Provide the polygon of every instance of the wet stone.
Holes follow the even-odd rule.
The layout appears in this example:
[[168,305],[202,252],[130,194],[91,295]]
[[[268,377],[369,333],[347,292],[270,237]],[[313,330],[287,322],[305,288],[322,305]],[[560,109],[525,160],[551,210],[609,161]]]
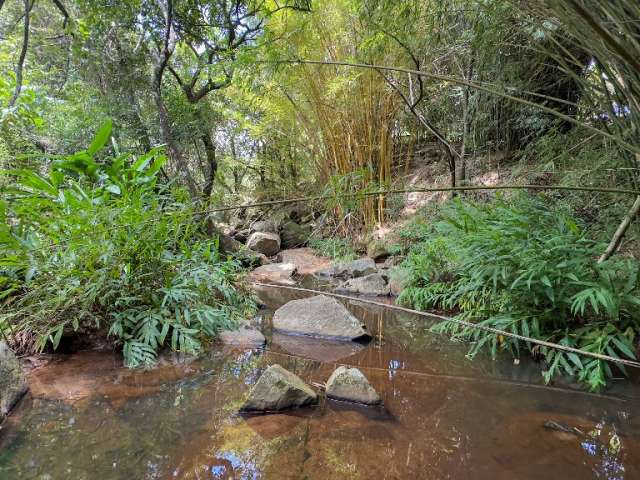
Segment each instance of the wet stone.
[[355,278],[345,281],[338,289],[338,291],[353,293],[371,296],[386,296],[390,294],[390,289],[384,277],[381,274],[375,273],[363,277]]
[[374,273],[376,273],[377,269],[376,265],[373,259],[369,258],[362,258],[351,262],[343,263],[335,263],[325,269],[321,270],[317,273],[319,276],[347,278],[353,278],[365,276]]
[[259,267],[251,272],[250,276],[252,280],[262,282],[277,283],[290,285],[295,283],[292,278],[296,272],[296,268],[295,264],[289,263],[273,263],[275,264],[270,264]]
[[334,298],[323,295],[319,295],[304,299],[290,301],[276,311],[273,318],[273,325],[274,329],[289,333],[347,340],[357,339],[368,335],[363,324],[340,303]]
[[317,402],[317,394],[297,376],[275,363],[264,371],[251,391],[248,398],[240,409],[243,412],[267,412],[280,411],[304,406],[313,404]]
[[377,405],[381,403],[381,398],[361,371],[356,368],[349,368],[342,366],[334,371],[327,382],[326,387],[326,394],[328,398],[345,401],[360,403],[367,405]]
[[236,330],[230,330],[222,331],[219,336],[220,341],[225,344],[230,345],[246,347],[261,347],[266,344],[266,340],[263,334],[258,330],[247,324],[243,324]]

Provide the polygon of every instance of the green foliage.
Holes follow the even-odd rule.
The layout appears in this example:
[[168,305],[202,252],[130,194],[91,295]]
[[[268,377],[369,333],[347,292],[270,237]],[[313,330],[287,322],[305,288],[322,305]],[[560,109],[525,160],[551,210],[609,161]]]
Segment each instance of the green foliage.
[[167,158],[158,148],[138,157],[126,154],[100,161],[94,156],[108,143],[112,125],[107,121],[86,150],[56,159],[49,174],[43,175],[30,170],[4,171],[14,181],[3,189],[3,200],[0,204],[0,299],[3,303],[0,324],[2,333],[21,339],[28,338],[40,351],[49,343],[55,350],[65,333],[101,329],[122,346],[125,362],[130,367],[153,364],[158,351],[165,346],[185,353],[197,353],[205,340],[213,338],[221,328],[231,327],[254,308],[253,297],[236,285],[241,268],[237,261],[220,257],[216,242],[205,235],[185,191],[158,185],[155,177]]
[[37,98],[35,90],[27,86],[23,88],[16,104],[12,107],[9,107],[9,100],[13,96],[15,88],[15,73],[11,71],[0,74],[0,127],[21,127],[27,125],[42,126],[42,121],[39,110]]
[[348,261],[355,260],[358,256],[350,242],[346,239],[335,237],[331,238],[311,239],[309,245],[316,253],[322,256],[328,257],[338,261]]
[[[550,341],[618,358],[635,358],[634,345],[640,326],[640,291],[638,281],[638,263],[630,259],[619,258],[598,264],[596,260],[603,246],[587,238],[582,228],[565,209],[548,207],[542,199],[523,195],[513,198],[499,198],[486,205],[457,199],[446,205],[439,218],[412,249],[403,265],[412,272],[410,286],[401,294],[400,301],[421,310],[438,309],[457,312],[458,318],[517,334]],[[548,382],[559,373],[575,376],[595,390],[601,388],[612,375],[611,367],[602,360],[581,358],[573,354],[540,347],[447,322],[435,326],[437,331],[472,341],[471,357],[486,347],[495,356],[499,350],[507,350],[517,357],[523,349],[541,355],[547,363],[545,378]]]

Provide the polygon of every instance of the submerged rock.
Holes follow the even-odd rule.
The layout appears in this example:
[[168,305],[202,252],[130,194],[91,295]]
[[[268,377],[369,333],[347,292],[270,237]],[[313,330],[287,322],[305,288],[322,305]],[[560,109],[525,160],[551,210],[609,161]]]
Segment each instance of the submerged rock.
[[221,332],[219,336],[220,341],[225,344],[230,345],[246,347],[260,347],[266,345],[266,340],[263,334],[257,329],[245,323],[240,326],[237,330],[226,330]]
[[275,263],[273,264],[265,265],[253,270],[250,274],[251,279],[255,281],[285,284],[293,284],[295,283],[292,278],[296,271],[297,270],[295,265],[291,263]]
[[276,254],[280,251],[280,237],[277,233],[263,232],[255,232],[247,239],[247,247],[250,249],[268,256],[272,256]]
[[353,278],[365,276],[376,272],[377,268],[373,259],[369,258],[362,258],[351,262],[332,264],[329,268],[319,271],[318,275],[323,276],[347,278]]
[[248,398],[241,408],[242,412],[259,412],[278,411],[310,405],[317,402],[317,394],[297,376],[277,364],[274,364],[266,369],[260,377],[252,389]]
[[338,290],[343,292],[374,296],[386,296],[390,294],[390,290],[386,280],[381,274],[375,273],[366,276],[348,280],[340,286]]
[[5,342],[0,342],[0,421],[6,416],[17,402],[24,394],[27,390],[27,385],[20,365],[18,360]]
[[290,333],[314,336],[351,340],[363,337],[368,335],[363,324],[340,303],[334,298],[322,295],[288,302],[276,311],[273,318],[273,325],[274,329]]
[[376,405],[381,403],[381,398],[359,369],[341,366],[334,371],[327,382],[326,387],[326,393],[327,397],[334,399],[355,402],[370,405]]

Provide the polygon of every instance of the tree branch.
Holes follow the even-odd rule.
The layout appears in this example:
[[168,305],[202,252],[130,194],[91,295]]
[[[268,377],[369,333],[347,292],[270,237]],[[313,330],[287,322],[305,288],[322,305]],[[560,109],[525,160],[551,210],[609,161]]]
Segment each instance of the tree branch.
[[54,4],[58,9],[60,11],[64,18],[63,23],[63,28],[66,28],[70,17],[69,16],[68,12],[65,7],[60,0],[52,0]]
[[16,83],[14,92],[8,104],[9,108],[14,107],[20,94],[21,88],[22,90],[24,64],[28,47],[29,39],[30,13],[33,4],[28,0],[24,0],[24,29],[22,46],[18,61],[15,68],[15,79]]

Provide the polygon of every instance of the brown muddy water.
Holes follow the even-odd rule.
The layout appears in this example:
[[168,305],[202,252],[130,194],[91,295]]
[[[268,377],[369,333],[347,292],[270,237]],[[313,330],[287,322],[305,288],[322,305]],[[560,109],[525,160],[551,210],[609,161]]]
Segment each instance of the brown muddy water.
[[[0,430],[0,479],[71,479],[75,480],[188,479],[564,479],[640,479],[640,387],[636,381],[617,381],[604,395],[590,395],[570,385],[547,387],[542,384],[537,365],[527,362],[517,366],[507,359],[465,358],[466,347],[429,333],[426,320],[357,303],[347,303],[348,308],[366,323],[374,337],[368,345],[346,345],[270,333],[272,309],[303,294],[270,289],[260,293],[267,306],[257,320],[270,341],[266,350],[218,348],[200,359],[167,358],[159,368],[146,372],[125,370],[118,355],[107,352],[85,352],[66,357],[30,373],[31,392]],[[310,382],[323,383],[338,364],[358,365],[384,399],[384,407],[367,408],[325,400],[318,407],[282,414],[243,417],[235,413],[264,368],[276,362]],[[547,429],[543,426],[549,419],[577,430],[575,434]]]

